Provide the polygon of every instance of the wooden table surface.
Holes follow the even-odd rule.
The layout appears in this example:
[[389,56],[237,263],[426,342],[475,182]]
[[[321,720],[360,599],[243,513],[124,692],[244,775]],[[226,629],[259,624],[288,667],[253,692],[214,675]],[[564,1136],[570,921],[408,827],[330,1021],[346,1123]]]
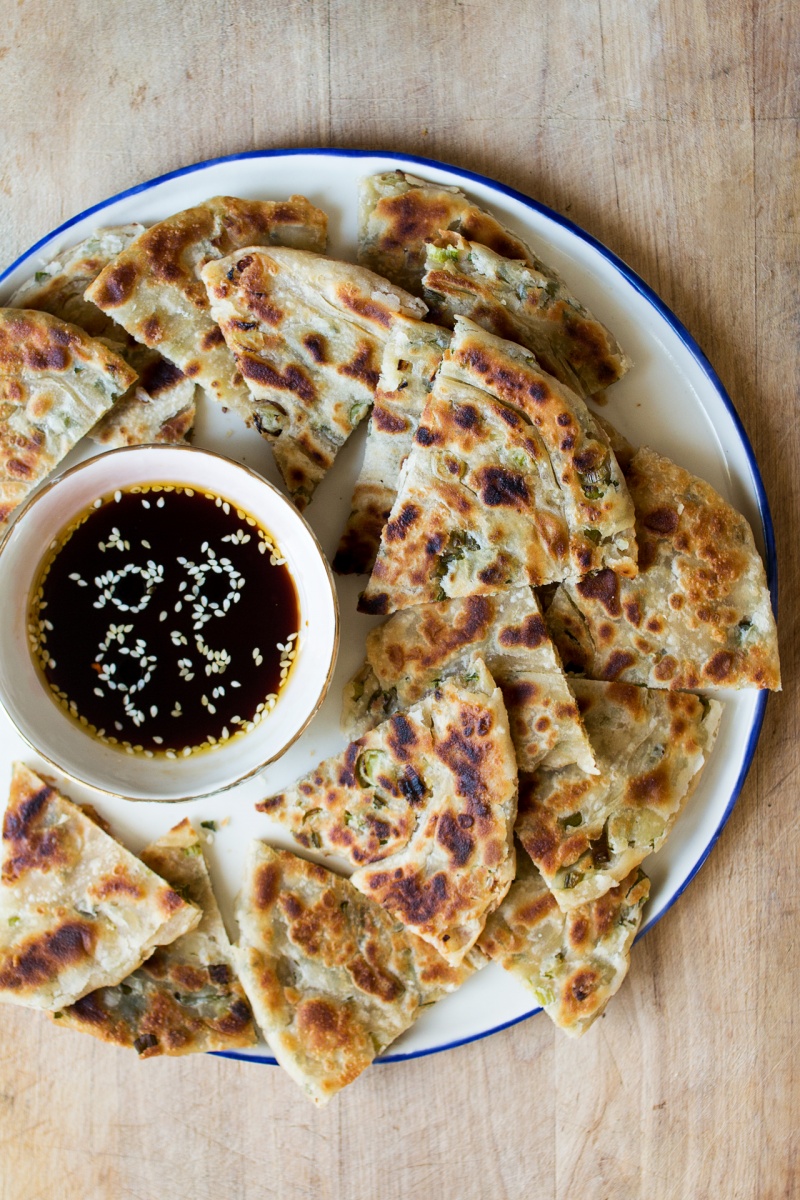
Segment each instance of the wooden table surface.
[[252,148],[320,145],[399,150],[428,155],[493,176],[566,214],[624,258],[671,306],[704,348],[734,400],[761,464],[777,527],[784,692],[770,700],[759,750],[740,800],[710,859],[683,898],[637,948],[631,975],[603,1021],[575,1044],[540,1016],[487,1040],[422,1060],[374,1068],[324,1111],[316,1111],[281,1071],[205,1057],[147,1062],[55,1029],[37,1014],[6,1006],[0,1013],[0,1200],[261,1200],[441,1197],[446,1200],[774,1198],[800,1195],[800,1016],[797,621],[800,448],[797,426],[800,199],[798,195],[798,6],[782,0],[582,0],[547,4],[533,0],[352,0],[155,0],[6,0],[0,32],[0,265],[73,213],[123,188],[193,161]]

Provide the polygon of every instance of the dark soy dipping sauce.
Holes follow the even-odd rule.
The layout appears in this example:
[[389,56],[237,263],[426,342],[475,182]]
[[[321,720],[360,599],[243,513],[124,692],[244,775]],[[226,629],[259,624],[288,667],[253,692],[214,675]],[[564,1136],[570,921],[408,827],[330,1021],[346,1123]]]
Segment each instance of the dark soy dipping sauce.
[[289,673],[297,644],[299,612],[295,585],[268,532],[248,514],[223,498],[194,489],[166,483],[132,488],[97,501],[55,540],[41,568],[31,603],[29,632],[33,653],[57,701],[78,722],[103,741],[133,753],[179,755],[225,743],[267,718]]

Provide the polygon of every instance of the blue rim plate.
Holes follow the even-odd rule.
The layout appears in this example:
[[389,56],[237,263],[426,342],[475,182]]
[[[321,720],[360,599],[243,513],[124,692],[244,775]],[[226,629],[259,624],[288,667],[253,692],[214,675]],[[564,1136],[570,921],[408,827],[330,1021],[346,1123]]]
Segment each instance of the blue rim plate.
[[[396,168],[462,188],[532,244],[541,257],[561,272],[573,289],[614,331],[635,362],[630,374],[613,388],[606,413],[636,445],[645,441],[707,480],[747,516],[762,547],[774,608],[777,600],[777,568],[773,525],[763,482],[749,440],[727,392],[696,340],[649,286],[617,256],[573,222],[522,193],[479,174],[421,156],[357,150],[293,149],[252,151],[197,163],[152,179],[91,206],[34,243],[0,275],[0,294],[4,299],[49,257],[103,225],[141,220],[145,225],[217,193],[276,198],[300,191],[331,215],[331,253],[353,258],[356,238],[356,184],[363,175]],[[281,788],[344,744],[338,725],[340,688],[361,660],[370,619],[353,615],[360,581],[346,579],[339,582],[343,650],[328,700],[308,732],[285,758],[236,793],[232,816],[230,798],[182,804],[179,818],[233,820],[217,834],[210,856],[216,890],[229,925],[246,842],[255,835],[288,845],[287,837],[254,814],[252,801]],[[717,745],[696,793],[662,852],[647,862],[653,885],[647,920],[639,936],[652,927],[681,896],[709,855],[736,803],[754,756],[767,701],[765,692],[725,693],[726,709]],[[505,1029],[539,1012],[522,988],[498,968],[489,967],[434,1008],[379,1061],[397,1062],[449,1049]],[[345,518],[364,436],[351,439],[306,514],[330,557]],[[87,790],[68,784],[66,790],[78,800],[92,799],[134,850],[164,832],[178,817],[168,805],[110,806]],[[278,480],[262,439],[214,411],[199,419],[196,444],[216,446]],[[6,770],[12,757],[22,755],[35,766],[35,756],[19,745],[0,715],[0,767]],[[223,1057],[274,1064],[271,1055],[225,1052]],[[66,464],[95,451],[82,447]]]

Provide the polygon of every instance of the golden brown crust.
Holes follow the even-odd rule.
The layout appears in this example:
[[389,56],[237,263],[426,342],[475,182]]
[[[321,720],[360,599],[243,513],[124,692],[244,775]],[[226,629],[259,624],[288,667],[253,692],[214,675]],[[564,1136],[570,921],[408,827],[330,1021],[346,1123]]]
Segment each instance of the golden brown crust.
[[234,1049],[254,1045],[257,1039],[249,1005],[233,966],[233,955],[211,887],[199,836],[186,818],[142,853],[142,860],[177,892],[202,910],[201,924],[165,947],[157,949],[141,967],[116,986],[99,988],[53,1015],[62,1026],[89,1033],[105,1042],[136,1050],[141,1058]]
[[594,771],[594,756],[583,729],[578,710],[533,592],[526,587],[486,596],[472,596],[402,610],[367,635],[367,660],[375,680],[357,677],[346,687],[343,720],[361,734],[385,718],[388,708],[404,709],[420,700],[444,678],[469,674],[474,657],[481,657],[502,691],[520,770],[533,771],[540,763],[555,767],[578,761],[585,770]]
[[643,907],[649,895],[650,882],[640,869],[635,869],[614,888],[598,899],[563,914],[536,868],[521,853],[518,875],[501,907],[490,917],[479,944],[481,951],[517,977],[531,991],[553,1021],[570,1036],[581,1036],[602,1012],[623,981],[629,968],[630,950],[641,921]]
[[606,437],[593,421],[582,400],[541,372],[528,352],[492,336],[459,317],[453,340],[426,403],[370,580],[358,605],[361,611],[384,615],[397,609],[456,596],[494,592],[524,584],[535,586],[581,574],[600,564],[612,564],[620,571],[635,572],[636,545],[633,530],[633,505]]
[[363,896],[349,881],[287,852],[253,842],[237,912],[241,933],[238,959],[244,983],[260,1025],[278,1060],[317,1104],[323,1104],[354,1079],[416,1019],[423,1007],[460,985],[473,969],[471,965],[455,968],[446,964],[434,950],[408,931],[384,909]]
[[476,665],[477,682],[468,688],[450,683],[405,713],[399,713],[350,745],[342,755],[323,763],[290,790],[261,802],[257,808],[288,827],[301,845],[346,857],[357,869],[351,880],[365,894],[379,901],[454,964],[461,962],[479,934],[487,915],[506,891],[514,871],[511,833],[516,807],[516,768],[502,696],[479,661]]
[[212,311],[249,391],[249,399],[238,407],[242,416],[271,442],[277,463],[297,507],[304,507],[338,451],[371,406],[378,383],[383,347],[397,319],[424,315],[424,304],[365,269],[298,250],[249,247],[202,269]]
[[140,345],[114,319],[84,297],[84,293],[104,268],[145,229],[140,224],[96,230],[89,238],[63,252],[11,297],[14,304],[45,312],[75,324],[94,337],[104,336],[109,346],[139,375],[136,381],[90,431],[92,440],[108,448],[154,442],[176,443],[184,440],[193,427],[195,385],[156,351]]
[[458,315],[468,317],[493,334],[519,343],[533,352],[544,371],[584,398],[603,390],[623,376],[631,364],[608,329],[580,303],[556,274],[537,260],[536,264],[510,260],[452,231],[433,239],[427,244],[426,272],[423,279],[424,295],[436,318],[451,325]]
[[4,817],[2,875],[0,881],[0,1000],[52,1010],[70,1003],[102,984],[116,984],[137,967],[159,945],[166,944],[196,926],[200,912],[90,820],[88,815],[20,763],[14,766],[9,803]]
[[111,316],[138,341],[157,350],[223,404],[235,407],[247,404],[247,391],[210,312],[207,294],[200,277],[201,267],[246,245],[291,245],[319,251],[325,249],[327,217],[303,197],[294,196],[285,201],[248,201],[221,195],[177,214],[147,229],[105,268],[87,291],[85,297]]
[[722,709],[717,702],[686,693],[658,691],[626,684],[573,679],[573,686],[586,730],[594,749],[600,774],[592,777],[574,764],[555,771],[542,768],[520,780],[520,797],[516,833],[565,911],[604,894],[654,851],[660,848],[695,787],[714,743]]
[[393,171],[365,178],[361,183],[359,206],[359,262],[415,294],[422,294],[421,282],[424,271],[426,242],[444,230],[457,229],[464,237],[483,244],[508,257],[536,261],[522,240],[501,225],[497,219],[473,203],[457,188],[435,184],[398,171]]
[[753,687],[780,689],[777,635],[763,567],[748,522],[703,481],[646,447],[637,451],[628,468],[628,483],[635,503],[640,572],[636,579],[623,579],[605,570],[559,589],[546,617],[565,664],[594,678],[623,680],[655,687],[682,688]]
[[35,310],[0,308],[0,526],[26,494],[60,463],[66,454],[134,381],[137,374],[103,342],[90,337],[77,327]]

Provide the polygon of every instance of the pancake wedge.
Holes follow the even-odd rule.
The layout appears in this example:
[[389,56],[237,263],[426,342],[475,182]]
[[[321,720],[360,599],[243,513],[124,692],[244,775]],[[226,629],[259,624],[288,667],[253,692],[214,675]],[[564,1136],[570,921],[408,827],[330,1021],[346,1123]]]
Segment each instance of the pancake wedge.
[[363,896],[348,880],[283,850],[274,850],[261,841],[252,842],[237,910],[240,935],[237,959],[242,979],[262,1031],[279,1062],[317,1105],[325,1104],[337,1091],[350,1083],[432,1003],[461,984],[474,968],[469,964],[450,967],[432,948],[409,932],[381,906]]
[[35,310],[0,308],[0,528],[17,505],[41,482],[133,383],[137,374],[101,340],[92,338],[77,327]]
[[345,732],[363,733],[397,709],[406,709],[448,678],[469,674],[475,656],[482,659],[502,691],[520,771],[531,771],[541,764],[557,768],[575,762],[588,772],[596,771],[594,755],[582,724],[576,703],[547,630],[536,597],[530,588],[519,588],[489,596],[474,596],[401,610],[367,636],[367,663],[371,674],[360,672],[345,689]]
[[688,693],[659,691],[630,685],[575,679],[572,686],[601,773],[592,777],[575,765],[556,770],[541,769],[521,778],[517,835],[565,912],[603,895],[662,845],[697,784],[716,737],[722,711],[720,703]]
[[64,1008],[96,988],[115,985],[125,979],[159,946],[166,945],[195,927],[202,917],[199,909],[183,900],[178,893],[104,831],[79,808],[19,762],[13,768],[10,797],[3,824],[3,852],[0,882],[0,1001],[53,1011]]
[[111,350],[119,354],[139,377],[88,434],[93,440],[107,448],[158,442],[182,442],[193,426],[195,411],[195,384],[155,351],[137,344],[123,328],[94,304],[84,299],[84,292],[106,266],[145,230],[143,225],[130,225],[100,229],[79,244],[64,251],[39,271],[11,297],[11,304],[45,312],[78,326],[91,336],[105,338]]
[[523,241],[504,227],[494,216],[478,207],[459,188],[433,183],[399,171],[391,171],[363,178],[359,191],[359,262],[413,293],[421,295],[427,241],[447,230],[455,230],[470,240],[480,243],[509,258],[535,262],[535,257]]
[[425,306],[418,300],[365,269],[298,250],[250,248],[208,266],[202,271],[213,313],[251,395],[241,414],[271,442],[275,458],[296,506],[303,508],[351,432],[368,412],[375,398],[384,346],[398,318],[424,316]]
[[427,243],[423,284],[426,301],[438,320],[451,326],[458,315],[467,317],[497,336],[517,342],[533,352],[542,369],[583,398],[602,391],[620,378],[630,368],[630,362],[609,330],[572,294],[557,274],[537,260],[535,264],[508,258],[457,233],[445,233]]
[[580,1037],[603,1012],[610,998],[618,991],[629,969],[630,952],[650,889],[649,879],[637,868],[606,894],[565,914],[560,909],[535,866],[520,853],[518,875],[502,905],[490,916],[478,947],[486,955],[518,978],[533,994],[556,1025],[572,1037]]
[[88,237],[63,251],[40,269],[12,294],[10,306],[43,311],[76,325],[92,337],[104,337],[125,344],[129,337],[112,317],[84,298],[85,291],[107,265],[145,231],[145,227],[137,222],[126,225],[98,229]]
[[257,1037],[250,1008],[234,967],[233,954],[212,889],[200,839],[186,818],[142,853],[142,861],[203,913],[199,924],[169,945],[156,950],[145,963],[116,986],[99,988],[54,1015],[60,1025],[91,1034],[105,1042],[136,1050],[141,1058],[234,1049],[254,1045]]
[[378,614],[453,597],[497,592],[509,587],[536,586],[581,575],[601,564],[635,575],[636,561],[633,503],[606,436],[579,397],[542,372],[528,352],[459,317],[401,475],[397,499],[383,534],[373,573],[360,602],[360,611]]
[[606,569],[578,581],[568,581],[557,592],[547,614],[548,625],[568,670],[576,670],[596,679],[617,679],[658,688],[758,687],[779,690],[781,685],[776,628],[764,568],[749,525],[711,486],[649,448],[638,449],[627,471],[628,484],[635,503],[640,572],[636,579],[624,579]]
[[397,483],[402,465],[411,448],[420,416],[450,337],[447,331],[428,323],[397,318],[384,349],[380,377],[369,423],[363,464],[355,486],[348,520],[333,562],[334,570],[341,574],[368,573],[372,568],[383,531],[397,494]]
[[142,344],[158,351],[192,381],[200,385],[221,404],[236,409],[247,405],[247,391],[210,311],[205,287],[200,278],[200,269],[207,263],[248,245],[288,245],[324,251],[327,232],[327,216],[300,195],[278,202],[219,196],[170,217],[146,230],[113,259],[87,289],[86,297]]
[[501,693],[480,661],[475,663],[475,682],[468,687],[447,683],[405,713],[398,713],[348,746],[344,753],[323,763],[292,788],[257,805],[258,809],[288,828],[301,846],[346,858],[356,869],[351,882],[363,893],[381,903],[408,928],[432,944],[452,965],[460,963],[479,935],[487,915],[503,897],[515,873],[512,830],[516,812],[516,765]]

